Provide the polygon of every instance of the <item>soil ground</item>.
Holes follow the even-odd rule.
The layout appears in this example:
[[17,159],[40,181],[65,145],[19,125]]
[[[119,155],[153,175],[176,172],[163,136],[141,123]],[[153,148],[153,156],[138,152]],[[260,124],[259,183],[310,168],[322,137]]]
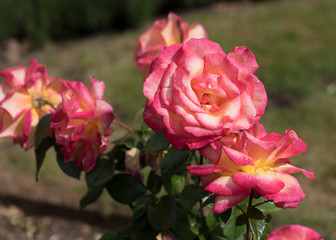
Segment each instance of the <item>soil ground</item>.
[[[77,240],[95,240],[100,238],[102,234],[110,229],[120,228],[128,223],[129,216],[113,211],[113,207],[99,201],[86,209],[82,210],[79,209],[79,200],[85,193],[84,185],[83,181],[72,179],[60,172],[53,173],[52,176],[41,173],[39,181],[35,181],[34,173],[32,172],[33,166],[21,166],[12,161],[14,152],[18,156],[23,156],[32,154],[31,152],[25,153],[21,151],[18,146],[11,146],[10,141],[2,140],[0,145],[3,153],[0,158],[0,240],[66,240],[70,239]],[[50,161],[44,167],[48,169],[56,167],[54,162]],[[28,164],[34,165],[34,161],[28,160]]]

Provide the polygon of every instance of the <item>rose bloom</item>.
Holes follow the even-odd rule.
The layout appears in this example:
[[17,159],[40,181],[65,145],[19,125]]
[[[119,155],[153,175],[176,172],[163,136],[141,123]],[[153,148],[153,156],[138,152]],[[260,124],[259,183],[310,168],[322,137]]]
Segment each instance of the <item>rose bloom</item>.
[[266,92],[263,85],[253,73],[258,67],[254,55],[245,47],[237,47],[228,54],[224,53],[219,45],[206,39],[192,39],[183,44],[172,45],[159,54],[152,64],[150,73],[144,83],[143,91],[147,99],[144,115],[145,123],[155,131],[163,131],[167,140],[179,149],[197,149],[216,139],[220,138],[228,130],[235,132],[241,129],[248,129],[259,120],[264,112],[267,100]]
[[296,178],[290,175],[292,173],[301,172],[311,179],[314,179],[314,173],[292,166],[289,158],[306,150],[306,144],[291,130],[287,130],[283,136],[273,132],[268,134],[260,123],[257,128],[253,127],[249,130],[242,131],[237,134],[230,134],[200,149],[200,153],[214,164],[206,165],[196,165],[187,167],[188,171],[192,174],[200,176],[205,190],[216,195],[214,207],[212,211],[218,213],[223,212],[242,201],[246,197],[254,190],[255,197],[261,196],[268,200],[274,201],[275,205],[282,208],[295,208],[305,196]]
[[93,78],[90,78],[90,91],[85,87],[83,83],[79,82],[66,82],[69,89],[66,93],[62,95],[63,100],[55,112],[51,117],[51,129],[55,132],[56,143],[61,146],[60,150],[64,157],[65,162],[76,161],[79,166],[82,166],[82,170],[88,172],[94,167],[97,157],[105,151],[109,143],[109,137],[111,134],[111,124],[114,118],[112,106],[103,99],[105,84]]
[[61,78],[56,79],[47,74],[46,67],[42,65],[35,60],[31,60],[30,65],[28,70],[23,66],[12,67],[0,72],[0,74],[4,79],[0,86],[0,137],[7,138],[12,138],[14,142],[19,144],[26,150],[27,150],[34,146],[34,137],[37,125],[40,119],[45,115],[54,112],[54,110],[61,101],[61,93],[66,89]]
[[207,34],[204,28],[201,24],[197,23],[192,24],[189,26],[187,22],[182,22],[180,17],[173,13],[169,13],[168,20],[162,19],[157,20],[153,25],[142,34],[138,37],[138,45],[135,52],[135,64],[143,74],[145,78],[148,74],[150,65],[152,62],[165,47],[175,44],[182,43],[192,38],[207,38]]
[[300,225],[286,225],[274,231],[269,235],[268,240],[323,240],[323,239],[317,232],[310,228]]

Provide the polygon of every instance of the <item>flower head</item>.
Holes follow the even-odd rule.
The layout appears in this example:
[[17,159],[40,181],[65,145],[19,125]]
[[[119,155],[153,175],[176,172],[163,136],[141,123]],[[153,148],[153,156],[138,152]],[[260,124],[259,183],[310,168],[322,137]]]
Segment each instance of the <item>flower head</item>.
[[295,208],[305,196],[296,178],[290,175],[292,173],[301,172],[311,179],[314,179],[314,173],[292,166],[289,158],[306,150],[306,144],[291,130],[287,130],[283,136],[273,132],[268,134],[260,123],[257,129],[253,126],[251,129],[242,131],[236,134],[230,133],[226,136],[206,146],[200,150],[201,154],[210,160],[214,164],[189,166],[188,171],[193,174],[201,177],[204,189],[207,191],[216,195],[215,204],[212,211],[220,213],[239,203],[254,190],[260,197],[260,195],[266,199],[274,201],[275,205],[282,208]]
[[165,47],[175,44],[182,43],[192,38],[207,38],[207,34],[203,26],[199,23],[195,23],[190,25],[186,22],[182,22],[180,17],[173,13],[169,13],[168,20],[162,19],[157,20],[152,26],[139,36],[138,41],[138,45],[136,49],[135,56],[135,64],[140,70],[145,78],[148,74],[150,65],[152,62]]
[[82,170],[88,172],[94,167],[97,157],[105,151],[109,143],[109,137],[111,134],[111,124],[114,118],[112,106],[107,103],[103,98],[105,84],[93,78],[90,78],[90,91],[85,87],[83,83],[79,82],[66,82],[69,89],[62,97],[64,99],[55,112],[51,117],[51,127],[55,134],[56,143],[61,146],[61,151],[66,162],[72,161],[76,161],[80,167],[82,165]]
[[54,110],[61,101],[61,93],[66,90],[63,79],[59,78],[56,79],[47,74],[46,67],[42,65],[34,59],[30,61],[30,65],[28,70],[23,66],[13,67],[0,72],[0,74],[4,79],[0,86],[0,137],[7,138],[13,138],[15,143],[19,143],[25,150],[27,150],[34,146],[34,138],[36,127],[40,119],[45,115],[54,112]]
[[197,149],[219,138],[229,130],[235,132],[241,129],[248,129],[260,119],[265,110],[267,99],[266,93],[263,85],[253,73],[258,67],[254,55],[245,47],[237,47],[228,54],[225,54],[219,45],[206,39],[192,39],[183,44],[177,44],[166,48],[152,63],[150,73],[144,83],[143,91],[147,99],[144,115],[145,123],[155,131],[163,131],[167,140],[179,149]]
[[303,240],[323,240],[323,238],[314,230],[310,228],[300,225],[286,225],[272,232],[269,236],[268,240],[298,240],[296,239]]

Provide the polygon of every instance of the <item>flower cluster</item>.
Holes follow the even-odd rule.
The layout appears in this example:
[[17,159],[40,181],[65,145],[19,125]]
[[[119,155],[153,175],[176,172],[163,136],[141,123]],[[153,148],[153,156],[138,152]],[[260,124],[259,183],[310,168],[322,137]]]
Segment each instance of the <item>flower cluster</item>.
[[289,158],[306,150],[305,143],[291,130],[287,130],[283,136],[273,132],[268,134],[259,121],[265,110],[267,98],[264,86],[254,74],[258,66],[254,55],[245,47],[236,47],[230,53],[226,54],[217,43],[203,38],[199,39],[191,39],[183,43],[172,45],[160,50],[158,57],[151,63],[151,67],[144,84],[143,91],[147,99],[144,115],[145,123],[155,131],[162,131],[168,142],[180,149],[198,149],[201,155],[210,160],[213,164],[205,165],[195,165],[187,167],[190,173],[201,177],[204,190],[217,196],[212,212],[221,213],[239,203],[250,194],[255,198],[262,197],[273,202],[279,207],[283,208],[296,207],[305,196],[297,180],[289,174],[301,172],[311,179],[314,179],[314,174],[292,166]]
[[[244,46],[238,46],[226,54],[218,44],[207,39],[207,34],[202,25],[183,22],[176,14],[170,13],[167,20],[158,20],[138,38],[138,44],[135,54],[135,64],[140,70],[144,77],[143,93],[147,98],[143,116],[145,122],[154,132],[163,131],[151,136],[143,129],[136,134],[125,125],[135,140],[129,145],[123,143],[127,136],[95,164],[97,159],[105,152],[109,144],[109,138],[112,133],[111,125],[114,119],[113,108],[104,98],[105,83],[91,77],[89,90],[82,82],[67,81],[47,75],[46,67],[32,59],[28,69],[22,66],[10,68],[0,72],[4,80],[0,85],[0,138],[10,138],[27,150],[47,139],[47,148],[54,144],[57,153],[62,155],[65,162],[74,162],[81,168],[77,171],[69,164],[72,172],[91,171],[97,164],[94,180],[87,178],[89,193],[81,200],[81,204],[86,205],[98,198],[105,187],[114,199],[129,205],[136,210],[135,215],[147,231],[149,226],[154,228],[153,237],[159,229],[167,238],[175,238],[178,228],[174,229],[176,219],[189,219],[188,211],[181,211],[181,216],[177,214],[178,204],[189,211],[203,196],[202,190],[195,185],[185,187],[179,200],[173,199],[172,188],[168,178],[178,177],[175,173],[185,167],[192,174],[200,177],[204,191],[214,196],[213,213],[222,213],[240,203],[250,195],[250,200],[245,212],[241,204],[239,208],[247,219],[247,240],[250,234],[249,212],[259,210],[255,207],[270,201],[280,208],[295,208],[303,199],[305,195],[293,173],[302,173],[310,179],[314,179],[314,173],[291,165],[291,157],[306,151],[306,145],[293,130],[286,130],[283,135],[274,132],[268,133],[260,121],[267,105],[267,97],[264,85],[255,75],[258,65],[252,52]],[[318,240],[322,239],[314,230],[298,225],[289,225],[275,231],[269,235],[269,240],[295,239]],[[199,151],[201,158],[206,158],[209,164],[191,165],[194,151],[180,151],[190,149]],[[151,167],[146,187],[143,183],[144,175],[141,169],[143,164]],[[39,122],[42,118],[48,121],[47,130],[43,129],[43,140],[37,141],[41,134]],[[180,199],[195,189],[195,197],[200,194],[198,201]],[[258,239],[267,237],[270,232],[264,231],[266,220],[261,212],[263,228]],[[160,192],[163,184],[169,195],[158,200],[156,194]],[[265,201],[252,206],[253,199],[263,197]],[[156,218],[167,210],[168,214],[162,221]],[[174,160],[178,157],[177,164],[168,165],[170,160]],[[232,210],[232,215],[236,221],[236,213]],[[137,200],[141,194],[145,194],[144,198]],[[115,170],[124,172],[113,175]],[[210,213],[215,218],[220,215]],[[123,169],[120,164],[126,165]]]
[[42,65],[35,60],[31,60],[28,71],[24,66],[13,67],[0,72],[4,80],[0,86],[0,137],[13,139],[15,143],[19,143],[27,151],[35,145],[34,139],[37,125],[41,118],[47,114],[51,114],[51,128],[56,139],[56,143],[61,146],[61,151],[66,162],[71,161],[76,161],[78,166],[82,166],[82,170],[87,171],[92,169],[98,156],[105,150],[109,142],[108,138],[111,134],[111,123],[114,118],[112,108],[103,98],[105,84],[92,78],[90,79],[91,87],[90,92],[81,82],[74,82],[66,81],[60,78],[54,78],[47,74],[46,67]]

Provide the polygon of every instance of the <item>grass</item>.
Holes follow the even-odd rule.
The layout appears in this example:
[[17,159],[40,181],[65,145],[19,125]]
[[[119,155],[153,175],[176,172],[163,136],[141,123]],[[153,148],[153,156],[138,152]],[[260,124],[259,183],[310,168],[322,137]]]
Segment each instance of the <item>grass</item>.
[[[245,45],[254,53],[260,67],[256,74],[265,85],[269,98],[267,109],[261,121],[269,131],[283,133],[287,128],[295,130],[307,144],[307,152],[292,159],[294,165],[315,172],[316,179],[311,181],[297,174],[304,191],[307,195],[304,201],[295,209],[282,210],[273,214],[273,228],[290,223],[302,224],[314,228],[326,239],[336,239],[334,224],[336,220],[336,130],[336,95],[331,90],[336,86],[336,2],[332,0],[300,0],[294,1],[284,0],[280,1],[260,2],[253,4],[219,4],[206,9],[181,13],[182,19],[189,22],[202,22],[209,34],[210,39],[221,44],[224,51],[228,52],[237,45]],[[56,43],[49,43],[45,48],[35,52],[20,60],[20,64],[27,64],[29,58],[34,57],[48,66],[49,73],[55,76],[61,76],[65,79],[88,82],[89,75],[106,82],[106,97],[113,106],[117,117],[129,123],[134,123],[134,117],[140,108],[144,106],[145,99],[142,94],[142,77],[133,64],[133,52],[135,48],[137,36],[153,22],[147,22],[141,28],[124,32],[119,34],[113,33]],[[17,155],[12,153],[15,164],[19,162]],[[0,63],[2,69],[10,66],[5,63]]]

